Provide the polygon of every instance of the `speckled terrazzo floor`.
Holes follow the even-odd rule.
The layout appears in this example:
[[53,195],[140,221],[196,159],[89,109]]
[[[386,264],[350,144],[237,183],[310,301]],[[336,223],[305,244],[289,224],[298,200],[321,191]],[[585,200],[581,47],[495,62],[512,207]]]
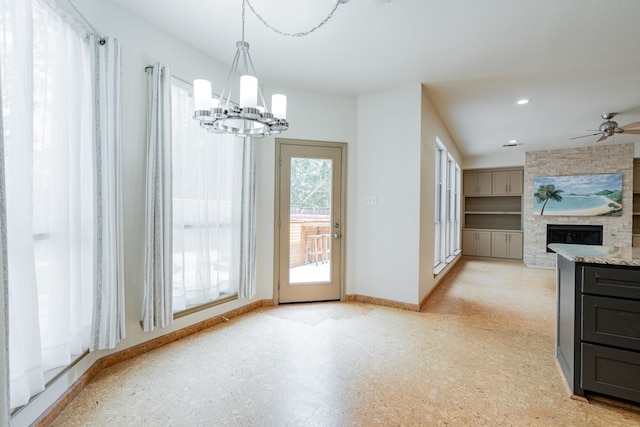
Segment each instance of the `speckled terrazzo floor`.
[[640,426],[640,407],[602,399],[587,403],[570,400],[554,358],[555,271],[525,268],[522,264],[463,259],[419,313],[359,303],[328,303],[291,305],[260,309],[103,371],[55,420],[54,426],[454,426]]

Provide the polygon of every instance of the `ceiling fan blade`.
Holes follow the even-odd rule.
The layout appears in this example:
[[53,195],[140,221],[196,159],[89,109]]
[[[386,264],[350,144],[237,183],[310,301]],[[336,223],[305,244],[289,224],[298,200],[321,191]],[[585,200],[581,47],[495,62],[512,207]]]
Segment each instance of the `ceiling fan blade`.
[[640,129],[631,129],[627,130],[624,130],[623,133],[626,134],[640,134]]
[[602,137],[597,140],[597,142],[600,142],[605,140],[606,138],[607,140],[607,135],[603,135]]
[[640,127],[640,121],[636,122],[635,122],[622,126],[620,126],[620,129],[626,130],[632,128]]
[[599,132],[597,133],[592,134],[576,137],[570,138],[570,140],[581,139],[579,138],[589,137],[601,134]]

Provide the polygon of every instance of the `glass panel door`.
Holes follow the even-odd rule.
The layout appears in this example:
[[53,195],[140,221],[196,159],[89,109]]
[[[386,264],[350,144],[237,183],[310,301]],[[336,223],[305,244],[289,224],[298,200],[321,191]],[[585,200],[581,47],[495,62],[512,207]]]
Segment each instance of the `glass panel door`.
[[315,145],[311,143],[280,143],[278,146],[280,165],[278,172],[279,190],[279,224],[277,253],[279,258],[278,265],[279,302],[292,302],[334,300],[340,299],[340,260],[342,236],[341,200],[343,147],[340,143],[333,146],[329,144]]

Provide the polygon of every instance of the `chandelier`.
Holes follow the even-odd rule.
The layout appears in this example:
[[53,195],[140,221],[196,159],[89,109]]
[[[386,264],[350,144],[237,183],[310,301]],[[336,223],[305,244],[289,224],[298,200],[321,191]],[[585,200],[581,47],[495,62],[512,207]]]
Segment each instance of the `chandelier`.
[[[200,126],[213,133],[222,134],[231,134],[241,137],[255,137],[260,138],[268,135],[277,134],[287,130],[289,125],[286,119],[286,97],[280,93],[272,95],[271,111],[267,110],[265,100],[259,87],[254,66],[249,53],[249,44],[244,40],[245,0],[242,0],[242,40],[236,43],[236,52],[225,85],[218,98],[212,98],[212,87],[209,81],[202,79],[194,79],[194,113],[193,118],[200,121]],[[231,104],[232,91],[239,76],[239,105]]]
[[[286,119],[286,97],[281,94],[274,94],[272,98],[271,111],[268,111],[256,77],[256,73],[249,52],[249,44],[244,40],[245,2],[254,14],[266,27],[283,36],[302,37],[310,34],[326,24],[332,17],[339,5],[346,3],[350,0],[337,0],[329,14],[317,25],[307,31],[295,33],[283,32],[273,27],[261,16],[256,11],[248,0],[242,0],[242,40],[236,43],[236,52],[224,87],[218,98],[212,98],[212,87],[210,82],[203,79],[194,79],[194,119],[199,120],[201,126],[212,133],[223,134],[231,134],[243,137],[255,137],[260,138],[268,135],[277,134],[287,130],[289,125]],[[230,101],[234,84],[239,78],[239,105],[233,105]]]

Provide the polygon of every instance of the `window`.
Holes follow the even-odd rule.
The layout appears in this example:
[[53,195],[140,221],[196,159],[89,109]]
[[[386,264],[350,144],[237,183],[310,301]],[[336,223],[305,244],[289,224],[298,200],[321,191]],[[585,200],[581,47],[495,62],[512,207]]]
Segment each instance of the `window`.
[[92,98],[90,50],[86,36],[64,19],[48,1],[4,2],[0,9],[0,18],[3,30],[0,40],[2,83],[2,110],[4,125],[5,173],[7,204],[7,251],[10,295],[9,304],[10,317],[11,407],[15,408],[28,402],[30,397],[42,390],[53,369],[69,365],[73,357],[88,349],[92,312],[93,280],[93,225]]
[[172,82],[172,149],[173,203],[173,309],[174,313],[222,300],[237,295],[239,263],[239,248],[240,222],[239,217],[242,175],[242,141],[232,136],[211,134],[202,129],[193,117],[193,90],[191,86],[174,78]]
[[460,251],[460,191],[461,171],[455,160],[438,138],[435,149],[435,191],[434,200],[435,210],[434,233],[434,273],[441,271]]
[[443,260],[441,251],[442,219],[442,213],[443,207],[442,202],[443,196],[443,181],[444,181],[442,164],[444,157],[444,147],[439,144],[436,144],[435,153],[435,211],[434,213],[435,217],[434,240],[435,247],[434,248],[434,267],[440,265]]

